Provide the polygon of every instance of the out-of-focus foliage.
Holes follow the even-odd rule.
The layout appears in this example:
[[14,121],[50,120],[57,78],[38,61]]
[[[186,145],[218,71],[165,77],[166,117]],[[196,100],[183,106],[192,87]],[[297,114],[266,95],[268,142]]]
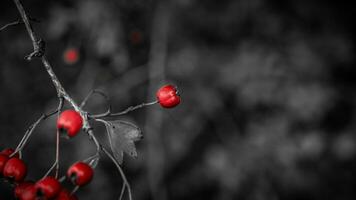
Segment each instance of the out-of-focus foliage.
[[[271,0],[180,0],[164,1],[114,0],[102,1],[98,0],[56,1],[32,0],[23,2],[31,17],[40,19],[41,23],[34,24],[35,29],[47,42],[47,54],[60,80],[74,98],[80,102],[93,87],[103,89],[111,96],[114,110],[118,111],[147,100],[147,96],[153,96],[154,91],[148,91],[148,83],[172,83],[178,85],[182,98],[182,104],[175,109],[162,111],[158,105],[133,112],[121,118],[135,123],[143,130],[144,140],[138,143],[138,160],[125,158],[124,169],[132,186],[134,199],[191,199],[244,200],[355,199],[356,172],[355,97],[356,86],[355,45],[353,18],[355,7],[344,2],[313,0]],[[25,62],[22,58],[32,50],[30,41],[22,24],[0,32],[0,110],[0,148],[15,146],[28,126],[42,113],[55,108],[57,102],[55,90],[39,61]],[[51,118],[39,127],[23,154],[30,167],[29,176],[33,179],[41,177],[50,166],[54,159],[55,119]],[[78,191],[80,199],[117,199],[121,186],[120,176],[108,159],[102,159],[95,173],[94,182]],[[69,141],[63,140],[61,147],[62,174],[70,164],[92,154],[95,148],[83,134]],[[19,16],[11,0],[0,2],[0,25],[16,20]],[[63,52],[71,46],[80,49],[80,61],[73,65],[67,65],[63,59]],[[149,66],[155,54],[164,61],[164,74],[159,74],[152,80]],[[87,108],[92,113],[105,112],[107,104],[97,95],[90,102]],[[105,126],[97,124],[94,131],[101,141],[106,141]],[[155,34],[166,31],[168,39],[155,38]],[[156,19],[156,15],[168,20],[168,26]],[[147,124],[150,118],[160,119],[158,124]],[[0,192],[0,199],[10,199],[5,192]],[[152,51],[161,45],[165,51]],[[147,153],[159,151],[157,156]]]

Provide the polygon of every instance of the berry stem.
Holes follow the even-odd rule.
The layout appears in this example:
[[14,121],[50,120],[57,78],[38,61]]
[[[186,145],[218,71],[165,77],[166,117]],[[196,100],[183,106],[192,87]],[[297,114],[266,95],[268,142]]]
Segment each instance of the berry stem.
[[56,166],[55,164],[56,168],[55,173],[55,178],[58,178],[59,168],[59,163],[60,151],[59,147],[60,143],[60,134],[58,129],[57,128],[56,135],[56,156],[55,160]]
[[73,195],[77,192],[80,187],[81,186],[75,186],[71,192],[71,195]]
[[63,176],[59,178],[58,180],[61,184],[66,178],[66,176]]
[[59,104],[57,109],[47,114],[42,114],[40,118],[27,129],[23,137],[16,148],[14,152],[11,156],[15,155],[16,153],[21,152],[23,148],[24,148],[36,127],[37,127],[39,123],[51,116],[57,113],[62,109],[63,105],[63,98],[60,98],[59,100]]
[[89,93],[84,99],[80,105],[80,108],[83,108],[86,104],[89,99],[95,94],[98,94],[104,97],[107,102],[109,106],[108,110],[111,111],[111,108],[110,97],[107,95],[102,91],[97,89],[94,89],[89,92]]
[[109,109],[107,112],[100,114],[92,115],[88,115],[89,118],[98,119],[98,118],[111,117],[119,116],[124,115],[128,113],[137,109],[142,108],[144,107],[153,105],[158,103],[157,99],[156,101],[145,103],[140,104],[135,106],[131,106],[122,111],[117,113],[112,113]]
[[100,155],[98,151],[95,155],[91,156],[88,158],[82,161],[89,164],[92,168],[96,168],[97,164],[100,159]]
[[124,183],[122,186],[121,192],[119,198],[119,200],[122,200],[125,190],[126,187]]
[[47,177],[48,175],[49,177],[49,175],[53,170],[54,169],[57,167],[58,163],[58,161],[55,161],[50,168],[46,173],[41,179],[43,179]]
[[[131,188],[129,182],[128,182],[126,177],[121,167],[114,157],[108,150],[103,147],[100,149],[110,158],[117,168],[118,170],[119,171],[124,183],[124,186],[126,186],[128,192],[129,198],[129,200],[132,200]],[[119,199],[121,200],[123,194],[121,194]]]

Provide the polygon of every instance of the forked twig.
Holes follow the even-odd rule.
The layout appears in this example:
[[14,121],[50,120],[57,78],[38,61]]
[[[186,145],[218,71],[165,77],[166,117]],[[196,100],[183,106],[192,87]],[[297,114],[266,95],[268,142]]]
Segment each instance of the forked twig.
[[[91,127],[88,121],[89,119],[88,113],[82,110],[82,107],[85,106],[87,100],[91,95],[85,99],[83,103],[79,106],[68,94],[65,90],[54,72],[52,67],[47,59],[45,55],[45,42],[36,35],[31,25],[30,20],[25,11],[20,1],[21,0],[13,0],[21,16],[22,20],[31,39],[33,47],[33,52],[25,59],[30,60],[36,57],[41,58],[42,63],[44,66],[51,79],[53,84],[56,89],[58,98],[61,99],[57,110],[47,115],[42,115],[26,132],[24,136],[16,149],[15,153],[21,151],[24,146],[29,138],[32,134],[34,130],[41,121],[54,114],[60,112],[63,105],[63,100],[65,100],[82,116],[83,120],[83,130],[88,134],[89,138],[93,141],[97,148],[96,156],[102,150],[111,160],[115,165],[119,171],[124,183],[119,199],[123,197],[124,190],[126,186],[128,192],[129,200],[132,200],[131,188],[121,167],[112,154],[103,147],[99,142],[95,136]],[[141,104],[137,106],[130,107],[122,112],[116,113],[111,113],[110,106],[107,112],[96,117],[114,116],[118,116],[129,112],[139,108],[157,103],[157,101],[154,102]],[[46,176],[56,167],[56,177],[58,176],[58,172],[59,164],[58,166],[59,154],[59,142],[58,131],[57,131],[56,154],[56,160],[54,164],[46,174]],[[72,192],[74,192],[79,188],[75,188]]]
[[[1,27],[0,30],[1,31],[2,31],[7,28],[11,26],[13,26],[18,25],[23,23],[24,22],[20,19],[17,20],[13,22],[8,23]],[[31,21],[36,22],[41,22],[38,20],[33,18],[29,18]]]
[[[121,176],[124,182],[124,186],[125,184],[128,192],[129,198],[129,200],[132,200],[131,188],[129,182],[128,182],[126,177],[121,167],[114,157],[108,150],[103,147],[100,149],[110,158],[117,168],[120,173]],[[119,200],[121,200],[122,199],[123,193],[122,191],[119,198]],[[123,192],[123,189],[122,190]]]
[[80,108],[83,108],[85,106],[87,102],[90,98],[91,97],[93,96],[91,95],[98,94],[104,97],[107,102],[109,106],[109,110],[108,108],[109,112],[111,109],[110,97],[107,95],[102,91],[97,89],[94,89],[89,92],[89,93],[84,99],[80,105]]
[[63,100],[64,99],[60,98],[59,104],[57,109],[47,114],[42,114],[40,118],[35,121],[37,122],[35,122],[28,128],[23,137],[16,148],[14,153],[11,156],[15,155],[17,153],[21,153],[22,150],[25,146],[28,140],[31,136],[33,132],[40,122],[41,122],[51,116],[57,113],[62,109],[63,105]]
[[109,110],[106,112],[101,114],[91,115],[87,116],[90,118],[95,118],[93,119],[108,117],[112,117],[124,115],[128,113],[137,109],[142,108],[144,107],[153,105],[158,103],[157,99],[156,101],[151,102],[147,103],[143,103],[135,106],[131,106],[126,109],[122,111],[117,113],[113,113]]
[[[54,85],[57,91],[57,93],[58,97],[62,97],[71,104],[72,107],[82,115],[86,114],[79,107],[74,100],[70,97],[61,84],[59,80],[54,72],[52,67],[43,52],[43,54],[39,53],[44,49],[41,49],[41,42],[43,42],[43,40],[39,39],[39,38],[34,31],[29,20],[29,18],[26,13],[20,1],[21,0],[13,0],[19,12],[24,23],[29,36],[32,42],[34,52],[30,54],[34,57],[40,57],[42,62]],[[32,60],[32,56],[27,59]]]

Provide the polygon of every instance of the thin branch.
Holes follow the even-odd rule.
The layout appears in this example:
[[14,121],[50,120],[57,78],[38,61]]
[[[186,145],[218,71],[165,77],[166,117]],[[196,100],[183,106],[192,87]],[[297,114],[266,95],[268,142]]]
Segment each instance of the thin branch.
[[[56,134],[56,147],[55,160],[53,164],[50,168],[46,173],[43,178],[47,177],[53,170],[54,169],[56,169],[55,174],[55,178],[58,178],[59,168],[59,153],[60,137],[60,133],[57,127]],[[60,103],[58,107],[58,111],[57,119],[58,121],[60,111],[62,110],[63,104],[63,98],[58,98],[60,99]]]
[[18,25],[19,24],[24,23],[20,20],[19,20],[12,22],[5,25],[0,28],[0,32],[1,31],[9,27],[10,26]]
[[[27,57],[28,61],[35,57],[39,57],[51,79],[53,84],[56,89],[58,97],[61,101],[64,99],[69,102],[74,109],[83,117],[83,130],[88,134],[89,138],[93,141],[97,148],[97,153],[103,151],[112,161],[115,165],[119,171],[125,185],[128,191],[129,200],[132,200],[131,188],[122,169],[119,164],[111,153],[106,150],[99,142],[95,136],[91,127],[88,121],[89,117],[87,112],[83,111],[81,107],[79,107],[75,101],[70,97],[61,84],[48,60],[46,58],[44,54],[45,48],[45,42],[36,35],[32,27],[29,19],[20,1],[21,0],[13,0],[21,16],[32,42],[34,51]],[[36,126],[43,120],[48,116],[43,114],[30,128],[26,133],[24,137],[21,141],[15,152],[21,150],[26,143],[28,139],[31,135]],[[157,103],[157,101],[153,102],[147,103],[132,107],[130,107],[124,111],[117,113],[112,114],[110,108],[107,115],[114,116],[118,116],[129,112],[139,108]],[[56,162],[58,162],[58,151],[56,151],[56,161],[53,166],[57,166]],[[52,115],[60,111],[58,108],[55,112],[51,113]],[[57,139],[57,147],[58,149],[59,144]],[[119,196],[122,198],[122,195]]]
[[[58,163],[57,158],[55,161],[49,169],[42,178],[42,179],[48,176],[49,176],[50,173],[56,168],[57,170]],[[58,174],[56,174],[57,176],[58,176]],[[55,177],[57,178],[59,177],[57,177]]]
[[[13,22],[8,23],[1,27],[0,30],[1,31],[2,31],[7,28],[11,26],[13,26],[18,25],[23,23],[24,22],[20,20],[22,19],[19,19]],[[39,24],[40,20],[32,18],[28,18],[31,20],[29,21],[38,22]]]
[[93,119],[108,117],[112,117],[124,115],[128,113],[137,109],[142,108],[144,107],[153,105],[158,103],[157,99],[156,101],[151,102],[147,103],[143,103],[135,106],[131,106],[126,109],[122,111],[117,113],[113,113],[109,110],[106,112],[101,114],[93,115],[88,115],[89,118],[95,118]]
[[[46,58],[44,54],[39,54],[38,57],[41,57],[41,60],[49,75],[57,91],[58,97],[63,97],[78,111],[80,110],[78,106],[77,105],[66,92],[54,72],[50,64]],[[32,27],[28,17],[20,1],[21,0],[14,0],[14,2],[21,16],[24,23],[29,36],[30,36],[33,46],[34,52],[29,55],[31,55],[40,51],[41,51],[41,44],[42,40],[38,38]]]
[[83,129],[90,129],[90,126],[87,119],[87,113],[83,111],[71,97],[70,97],[61,84],[59,80],[54,72],[52,67],[44,54],[42,47],[44,46],[44,41],[38,38],[35,33],[32,27],[28,17],[20,1],[21,0],[13,0],[16,5],[24,23],[29,36],[30,36],[33,45],[34,51],[35,52],[31,53],[29,58],[27,59],[32,59],[31,55],[35,56],[36,57],[41,57],[41,60],[44,66],[52,81],[52,82],[56,89],[58,97],[62,97],[71,104],[71,105],[76,111],[80,113],[84,120]]
[[[55,174],[55,178],[58,178],[59,170],[59,165],[60,149],[60,132],[58,128],[57,127],[56,134],[56,154],[55,163],[56,169]],[[63,98],[58,98],[60,99],[60,103],[58,107],[57,121],[59,118],[59,114],[62,109],[63,105]]]
[[10,156],[12,156],[19,152],[20,153],[25,146],[28,140],[31,136],[33,132],[40,122],[41,122],[51,116],[57,113],[62,109],[63,105],[63,100],[64,99],[60,98],[59,104],[57,109],[47,114],[42,114],[40,118],[29,127],[26,131],[23,137],[16,148],[15,152]]
[[[124,185],[126,185],[128,191],[129,199],[130,200],[132,200],[131,188],[129,182],[128,182],[126,177],[121,167],[112,154],[107,150],[103,147],[101,148],[104,153],[110,158],[117,168],[118,170],[119,171],[124,183]],[[122,196],[123,195],[120,195],[119,200],[121,200]]]
[[119,198],[119,200],[122,200],[125,190],[126,186],[124,183],[122,186],[121,192]]
[[75,186],[73,190],[72,190],[70,194],[73,195],[77,192],[80,187],[81,186],[76,185],[78,186]]
[[38,40],[33,30],[28,17],[20,1],[21,0],[14,0],[15,3],[18,10],[19,11],[23,21],[26,27],[28,33],[30,37],[33,44],[34,50],[35,52],[37,47],[38,48],[37,42]]
[[59,178],[58,180],[61,184],[66,178],[66,176],[63,176]]
[[110,97],[103,92],[103,91],[96,89],[92,90],[91,90],[87,96],[85,98],[80,105],[80,108],[83,108],[86,104],[88,100],[93,96],[91,95],[98,94],[104,97],[107,102],[109,106],[109,110],[111,110]]

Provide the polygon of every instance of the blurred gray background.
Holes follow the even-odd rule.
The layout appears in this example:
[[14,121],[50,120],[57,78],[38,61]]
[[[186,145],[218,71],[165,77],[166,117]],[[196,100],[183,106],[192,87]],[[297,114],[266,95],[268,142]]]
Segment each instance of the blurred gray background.
[[[154,100],[155,91],[165,83],[178,85],[183,101],[177,108],[166,110],[157,105],[135,111],[118,119],[130,121],[142,128],[145,139],[137,143],[138,159],[132,159],[126,156],[123,167],[131,184],[134,199],[139,200],[191,199],[200,200],[303,200],[326,199],[349,200],[356,198],[356,178],[355,91],[356,87],[354,5],[345,1],[300,0],[172,0],[168,1],[150,0],[73,0],[29,0],[22,3],[30,16],[42,22],[33,24],[36,31],[47,43],[46,54],[63,85],[78,103],[93,89],[98,88],[104,91],[111,97],[114,111],[120,111],[129,106]],[[27,128],[43,113],[57,107],[56,91],[39,60],[27,62],[22,58],[33,50],[23,24],[7,28],[0,32],[0,148],[15,147]],[[24,151],[24,158],[29,167],[29,179],[35,180],[43,176],[54,160],[55,152],[55,116],[40,125]],[[122,182],[114,166],[107,158],[103,158],[97,168],[93,182],[77,192],[80,199],[91,200],[97,199],[108,200],[118,199]],[[68,166],[93,154],[96,149],[84,133],[70,140],[61,139],[61,173],[64,174]],[[0,1],[0,27],[18,19],[19,15],[13,1]],[[86,109],[91,113],[105,112],[107,105],[100,96],[93,96]],[[67,48],[77,48],[81,54],[77,63],[69,64],[62,57]],[[104,125],[94,122],[94,133],[104,144],[108,144]],[[8,185],[0,181],[0,200],[12,199]]]

